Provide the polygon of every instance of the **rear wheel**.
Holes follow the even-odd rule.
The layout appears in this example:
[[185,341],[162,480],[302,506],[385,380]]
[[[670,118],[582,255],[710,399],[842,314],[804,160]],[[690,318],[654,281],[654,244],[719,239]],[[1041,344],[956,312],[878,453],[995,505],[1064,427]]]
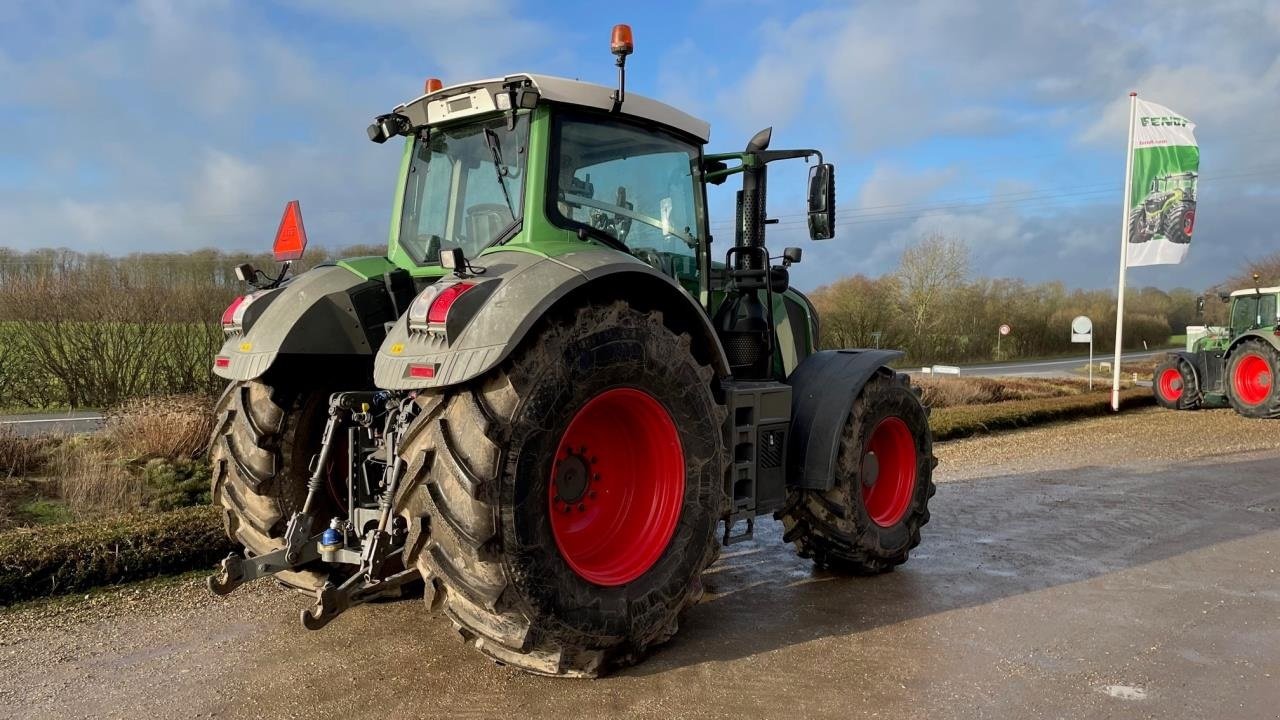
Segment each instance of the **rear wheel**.
[[676,632],[679,613],[702,595],[701,573],[715,556],[715,526],[721,511],[724,479],[722,425],[724,412],[711,393],[712,372],[693,358],[688,337],[671,332],[657,313],[644,313],[617,303],[580,310],[573,319],[553,324],[501,368],[468,385],[419,395],[421,412],[407,432],[402,452],[409,465],[397,509],[411,524],[408,553],[427,581],[427,601],[450,618],[464,639],[495,660],[541,675],[594,676],[609,667],[629,663]]
[[[320,392],[293,392],[271,387],[257,381],[231,383],[215,408],[215,429],[211,439],[210,458],[213,467],[212,502],[223,510],[225,531],[231,539],[243,545],[248,555],[260,555],[283,547],[284,529],[290,517],[301,509],[306,495],[308,462],[318,450],[327,413],[327,395]],[[275,578],[293,588],[312,593],[329,578],[323,567],[278,573]],[[329,514],[320,519],[327,524]]]
[[1202,401],[1202,395],[1190,364],[1183,359],[1169,356],[1158,363],[1153,374],[1153,393],[1158,405],[1167,409],[1182,410],[1194,410],[1200,408]]
[[920,528],[929,521],[928,501],[935,491],[931,472],[936,465],[926,411],[909,384],[908,376],[883,369],[869,380],[856,399],[845,427],[837,460],[835,486],[829,491],[791,489],[786,506],[776,515],[784,524],[784,541],[793,542],[801,556],[813,559],[818,566],[859,575],[882,573],[908,560],[909,551],[920,543]]
[[1227,369],[1227,394],[1232,407],[1241,415],[1258,418],[1280,418],[1280,387],[1277,383],[1277,371],[1280,367],[1280,354],[1275,347],[1260,339],[1250,339],[1242,342],[1231,354]]
[[1195,213],[1194,204],[1182,203],[1170,209],[1169,214],[1165,217],[1164,234],[1170,242],[1185,244],[1189,243],[1194,229],[1194,223]]

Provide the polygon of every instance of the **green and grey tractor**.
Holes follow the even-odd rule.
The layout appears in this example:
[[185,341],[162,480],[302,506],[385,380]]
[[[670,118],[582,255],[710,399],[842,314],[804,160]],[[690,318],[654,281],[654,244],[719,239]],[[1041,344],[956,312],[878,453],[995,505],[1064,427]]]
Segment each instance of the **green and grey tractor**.
[[1129,243],[1145,243],[1159,236],[1175,243],[1185,244],[1191,241],[1195,219],[1197,172],[1183,172],[1159,176],[1152,179],[1148,193],[1142,202],[1132,209],[1130,214]]
[[[767,170],[774,161],[815,158],[808,180],[808,229],[814,241],[834,236],[834,170],[816,149],[772,150],[770,129],[756,134],[742,152],[706,154],[709,125],[681,111],[625,90],[625,61],[632,48],[629,28],[618,25],[611,40],[619,78],[616,88],[521,73],[445,87],[429,79],[425,94],[375,119],[368,132],[375,143],[404,138],[386,257],[351,258],[288,277],[287,263],[299,257],[306,240],[298,205],[290,202],[277,235],[278,275],[241,265],[236,272],[254,287],[222,316],[227,339],[213,366],[230,384],[219,402],[212,448],[214,502],[225,511],[227,531],[245,550],[224,560],[208,585],[218,595],[266,575],[315,599],[301,614],[304,627],[317,629],[351,606],[416,590],[453,623],[462,638],[493,659],[541,675],[589,676],[635,660],[676,633],[679,614],[703,595],[702,575],[724,545],[752,538],[758,516],[780,519],[783,539],[822,568],[858,575],[883,573],[906,561],[929,517],[934,459],[926,411],[906,376],[888,366],[903,353],[883,350],[817,350],[819,323],[814,306],[789,283],[800,247],[772,256],[765,243]],[[717,253],[707,217],[707,186],[741,174],[734,242]]]
[[1189,410],[1229,405],[1242,415],[1257,418],[1280,418],[1280,385],[1276,382],[1280,372],[1280,323],[1277,306],[1280,287],[1257,287],[1221,294],[1221,300],[1230,303],[1230,325],[1224,328],[1188,329],[1187,351],[1169,352],[1156,366],[1153,377],[1153,389],[1158,404],[1169,409]]

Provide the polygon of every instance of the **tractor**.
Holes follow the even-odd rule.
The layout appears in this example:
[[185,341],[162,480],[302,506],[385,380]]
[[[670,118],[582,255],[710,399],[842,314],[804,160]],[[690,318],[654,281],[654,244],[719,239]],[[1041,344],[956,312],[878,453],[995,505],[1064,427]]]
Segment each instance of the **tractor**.
[[[242,265],[236,273],[253,287],[222,316],[226,338],[213,370],[231,382],[216,406],[212,492],[231,538],[241,545],[208,580],[215,595],[265,575],[314,599],[300,614],[304,628],[318,629],[352,606],[421,591],[429,607],[447,617],[464,640],[495,661],[541,675],[589,677],[635,661],[677,632],[679,615],[703,594],[702,575],[724,546],[752,538],[757,517],[772,514],[799,555],[832,572],[866,576],[893,570],[919,542],[934,491],[932,438],[919,391],[889,365],[903,353],[885,350],[818,350],[819,319],[812,303],[789,283],[800,247],[772,255],[765,242],[767,173],[773,162],[809,158],[807,226],[812,240],[830,239],[835,231],[834,169],[817,149],[770,150],[771,129],[755,134],[742,152],[705,154],[709,124],[667,105],[626,91],[625,61],[634,48],[628,26],[615,26],[611,40],[618,80],[615,88],[526,73],[447,86],[430,78],[424,94],[376,118],[367,131],[375,143],[404,138],[386,256],[350,258],[289,275],[307,240],[298,203],[289,203],[276,236],[277,274]],[[717,252],[707,218],[707,187],[741,175],[733,244]]]
[[1145,243],[1159,236],[1173,243],[1186,244],[1190,242],[1195,219],[1197,172],[1184,172],[1159,176],[1152,179],[1147,196],[1130,213],[1129,242],[1134,243]]
[[1169,352],[1156,366],[1153,377],[1153,390],[1157,404],[1168,409],[1190,410],[1213,406],[1230,406],[1241,415],[1256,418],[1280,418],[1280,386],[1276,381],[1280,374],[1280,324],[1277,307],[1280,287],[1261,288],[1256,287],[1220,294],[1221,301],[1230,303],[1229,327],[1213,329],[1195,336],[1189,330],[1187,351]]

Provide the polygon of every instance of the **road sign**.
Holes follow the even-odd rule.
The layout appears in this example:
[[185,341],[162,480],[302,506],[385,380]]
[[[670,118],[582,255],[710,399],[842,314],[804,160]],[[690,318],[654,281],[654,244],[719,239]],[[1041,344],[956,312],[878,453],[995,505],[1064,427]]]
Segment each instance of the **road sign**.
[[1071,325],[1072,343],[1092,343],[1092,321],[1086,316],[1078,316],[1073,319]]
[[1002,324],[999,328],[999,334],[1002,336],[1008,336],[1011,332],[1011,326],[1007,324]]

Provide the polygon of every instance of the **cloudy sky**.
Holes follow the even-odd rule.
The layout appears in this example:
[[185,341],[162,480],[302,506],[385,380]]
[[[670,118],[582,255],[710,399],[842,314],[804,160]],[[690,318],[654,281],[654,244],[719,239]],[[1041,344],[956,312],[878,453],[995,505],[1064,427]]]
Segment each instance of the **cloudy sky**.
[[[633,24],[638,52],[629,61],[629,88],[681,106],[713,123],[711,151],[738,150],[756,129],[774,126],[774,147],[817,146],[837,164],[839,224],[835,240],[809,244],[801,227],[803,167],[779,168],[770,177],[771,246],[801,244],[807,251],[796,280],[807,288],[856,272],[877,274],[893,268],[905,244],[936,230],[968,243],[976,273],[1105,288],[1115,283],[1128,90],[1187,115],[1197,123],[1203,158],[1196,240],[1188,264],[1133,270],[1131,283],[1201,288],[1233,272],[1242,259],[1280,250],[1280,2],[1149,1],[772,3],[731,0],[632,3],[604,9],[599,2],[524,3],[513,0],[401,0],[393,4],[325,0],[233,1],[16,2],[0,6],[0,245],[21,249],[56,245],[115,254],[150,249],[259,249],[269,244],[285,200],[301,199],[311,242],[330,246],[385,241],[399,151],[366,140],[368,119],[419,93],[424,76],[440,76],[448,83],[518,71],[536,71],[613,84],[608,32],[616,21]],[[726,185],[713,196],[713,230],[729,238],[731,194]]]

